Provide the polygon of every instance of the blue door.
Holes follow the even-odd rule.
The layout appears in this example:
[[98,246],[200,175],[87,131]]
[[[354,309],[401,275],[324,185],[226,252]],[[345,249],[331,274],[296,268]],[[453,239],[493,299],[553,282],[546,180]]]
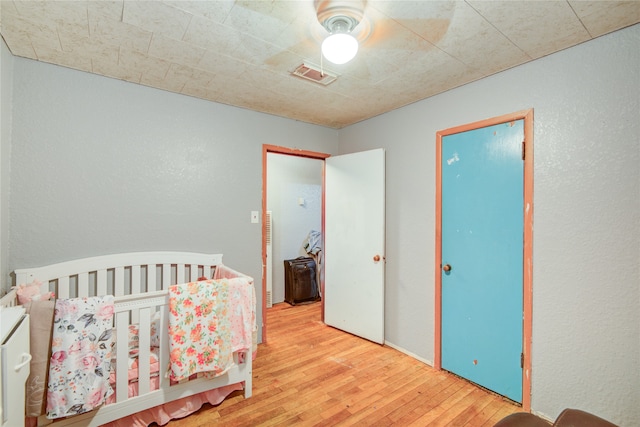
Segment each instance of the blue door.
[[442,368],[518,402],[522,402],[523,282],[523,208],[524,162],[522,158],[524,135],[524,119],[444,136],[441,145],[442,160],[441,169],[441,252],[442,256],[441,345]]

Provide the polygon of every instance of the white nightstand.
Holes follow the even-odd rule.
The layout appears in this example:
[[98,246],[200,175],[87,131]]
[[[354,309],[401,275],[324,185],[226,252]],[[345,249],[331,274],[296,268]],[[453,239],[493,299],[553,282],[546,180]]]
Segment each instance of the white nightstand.
[[1,322],[0,327],[1,334],[0,363],[1,392],[0,397],[1,406],[0,411],[0,424],[7,427],[24,426],[25,412],[25,384],[30,372],[30,367],[29,363],[31,359],[29,344],[29,316],[25,314],[24,308],[19,306],[0,309]]

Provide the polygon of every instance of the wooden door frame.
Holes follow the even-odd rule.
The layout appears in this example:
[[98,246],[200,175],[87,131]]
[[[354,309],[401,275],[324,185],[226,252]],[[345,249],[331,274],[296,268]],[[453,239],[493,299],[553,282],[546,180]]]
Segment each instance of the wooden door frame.
[[[267,157],[269,153],[288,155],[321,160],[323,161],[322,172],[321,218],[322,234],[324,237],[324,224],[325,218],[324,214],[325,196],[324,186],[325,170],[324,160],[332,155],[330,154],[285,147],[267,144],[263,144],[262,155],[262,225],[262,319],[262,343],[267,343],[267,339],[266,300],[266,293],[267,289],[266,278],[266,223],[267,201]],[[324,296],[324,283],[320,283],[321,290]],[[324,313],[324,297],[321,301],[322,307],[322,313]]]
[[442,138],[449,135],[524,119],[524,188],[523,213],[524,219],[523,252],[523,344],[522,399],[523,410],[529,412],[531,403],[531,347],[532,325],[532,274],[533,270],[532,259],[533,224],[533,108],[513,113],[443,130],[436,133],[436,232],[435,259],[435,339],[434,368],[442,370],[442,286],[441,277],[442,255],[442,172],[441,168],[442,156]]

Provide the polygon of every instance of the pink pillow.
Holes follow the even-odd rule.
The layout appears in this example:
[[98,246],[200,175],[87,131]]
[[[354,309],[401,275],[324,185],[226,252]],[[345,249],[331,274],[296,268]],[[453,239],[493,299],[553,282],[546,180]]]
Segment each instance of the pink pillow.
[[16,288],[16,293],[18,298],[18,302],[22,305],[32,301],[43,301],[55,298],[54,292],[47,292],[42,295],[41,290],[42,282],[35,280],[28,284],[19,284]]

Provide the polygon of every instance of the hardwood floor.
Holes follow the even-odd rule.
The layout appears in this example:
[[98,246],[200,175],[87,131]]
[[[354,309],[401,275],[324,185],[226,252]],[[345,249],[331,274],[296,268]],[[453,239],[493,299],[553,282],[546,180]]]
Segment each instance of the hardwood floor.
[[170,422],[169,427],[201,427],[215,425],[236,426],[491,426],[505,415],[521,410],[515,404],[443,371],[439,371],[392,348],[378,345],[327,326],[320,321],[320,302],[292,307],[286,303],[278,304],[268,310],[269,343],[259,346],[254,366],[253,396],[247,400],[237,391],[216,407],[207,404],[199,411],[183,419]]

